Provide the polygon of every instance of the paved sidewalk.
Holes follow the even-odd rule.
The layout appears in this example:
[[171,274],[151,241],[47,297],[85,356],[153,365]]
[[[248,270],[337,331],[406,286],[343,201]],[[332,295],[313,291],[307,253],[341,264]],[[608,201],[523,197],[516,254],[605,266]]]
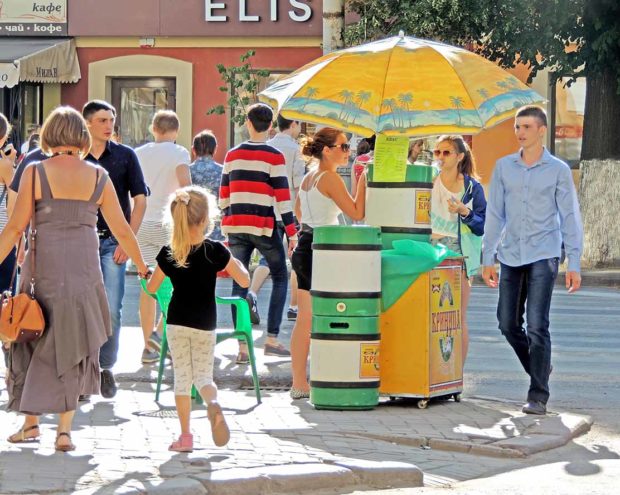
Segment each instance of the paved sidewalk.
[[[264,326],[254,332],[264,402],[257,407],[248,366],[235,365],[236,343],[230,340],[216,346],[215,378],[221,390],[220,397],[233,433],[227,448],[213,447],[204,408],[196,405],[192,420],[196,449],[192,454],[172,454],[166,449],[179,430],[174,406],[171,369],[167,367],[160,405],[154,402],[155,365],[141,366],[139,359],[143,344],[137,321],[137,283],[134,277],[128,277],[119,361],[114,371],[121,389],[114,401],[96,397],[76,414],[74,440],[79,449],[69,454],[54,453],[55,417],[42,417],[42,437],[40,443],[12,445],[4,439],[21,425],[19,416],[5,411],[7,396],[4,380],[0,380],[0,494],[26,493],[51,494],[72,493],[123,494],[154,493],[197,494],[252,494],[315,492],[325,488],[342,494],[357,489],[450,485],[458,481],[470,480],[527,467],[533,453],[562,446],[589,429],[592,421],[587,417],[553,411],[546,417],[524,416],[520,411],[521,404],[482,397],[465,397],[461,403],[450,401],[431,402],[426,410],[417,409],[415,402],[387,401],[372,411],[315,411],[307,401],[292,401],[286,393],[290,384],[290,360],[263,356]],[[288,345],[293,322],[283,321],[282,340]],[[220,326],[231,326],[229,311],[220,311]],[[223,280],[217,291],[227,296],[230,292],[230,282]],[[268,286],[259,296],[261,308],[267,308]],[[0,378],[6,373],[0,363]]]
[[[74,440],[78,450],[68,454],[54,453],[55,419],[50,416],[42,418],[41,442],[18,445],[10,444],[3,439],[22,424],[17,415],[0,410],[0,493],[82,493],[113,494],[163,493],[188,494],[295,493],[328,489],[344,492],[357,488],[439,486],[523,467],[531,454],[563,445],[590,428],[590,418],[570,414],[552,413],[546,417],[531,417],[519,413],[519,405],[481,398],[433,402],[424,410],[402,400],[383,403],[373,411],[317,411],[306,401],[292,401],[280,386],[278,376],[287,373],[288,360],[263,357],[262,350],[258,350],[264,393],[263,403],[257,406],[252,390],[234,390],[243,378],[249,386],[247,368],[231,363],[236,344],[230,340],[217,346],[217,374],[229,389],[219,392],[232,432],[232,439],[226,448],[216,448],[212,444],[204,407],[196,406],[191,419],[196,448],[192,454],[173,454],[166,449],[178,431],[172,391],[165,385],[160,404],[154,402],[155,367],[133,364],[140,349],[140,333],[138,328],[125,328],[119,377],[120,390],[114,401],[95,398],[76,413]],[[6,389],[0,385],[0,407],[6,404]]]

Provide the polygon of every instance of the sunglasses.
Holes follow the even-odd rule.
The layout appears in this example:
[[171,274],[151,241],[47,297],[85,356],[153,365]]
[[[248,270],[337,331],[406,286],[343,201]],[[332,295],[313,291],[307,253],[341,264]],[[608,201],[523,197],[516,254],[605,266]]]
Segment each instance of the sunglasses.
[[330,148],[340,148],[343,152],[347,152],[350,151],[350,144],[346,143],[341,143],[343,144],[328,146]]
[[455,152],[448,150],[439,150],[435,149],[434,151],[433,149],[433,154],[435,157],[444,156],[442,157],[447,157]]

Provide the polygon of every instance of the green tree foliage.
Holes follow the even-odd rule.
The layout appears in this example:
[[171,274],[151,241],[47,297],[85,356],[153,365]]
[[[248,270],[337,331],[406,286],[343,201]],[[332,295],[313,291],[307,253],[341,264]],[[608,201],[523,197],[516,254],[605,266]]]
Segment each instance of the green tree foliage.
[[584,120],[584,133],[582,159],[620,157],[620,141],[617,137],[617,131],[620,127],[620,1],[615,0],[350,0],[347,4],[349,9],[360,14],[360,21],[348,27],[345,36],[346,44],[352,45],[395,34],[401,29],[408,35],[441,41],[469,48],[507,68],[523,63],[530,68],[530,81],[541,69],[552,69],[551,78],[587,76],[586,114]]
[[[262,70],[253,70],[250,59],[255,55],[255,50],[250,50],[240,56],[241,65],[227,67],[222,64],[217,64],[216,66],[224,84],[218,88],[221,91],[228,94],[227,105],[230,112],[231,121],[239,125],[244,125],[248,107],[257,101],[257,94],[261,80],[270,76],[270,71],[261,69]],[[214,114],[218,115],[225,114],[226,110],[226,105],[218,105],[211,108],[207,111],[208,115]]]

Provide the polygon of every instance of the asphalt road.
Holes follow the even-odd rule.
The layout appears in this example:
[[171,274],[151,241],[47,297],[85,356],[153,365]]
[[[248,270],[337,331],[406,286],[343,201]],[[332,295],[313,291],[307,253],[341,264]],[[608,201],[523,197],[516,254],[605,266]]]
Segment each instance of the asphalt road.
[[[585,288],[574,294],[568,294],[564,288],[556,287],[553,297],[551,312],[552,361],[554,367],[550,383],[551,391],[550,408],[592,414],[599,424],[603,424],[616,431],[620,430],[620,416],[617,412],[620,406],[620,291],[609,289]],[[499,332],[495,315],[497,300],[497,291],[483,287],[477,287],[473,290],[469,314],[470,318],[471,350],[465,369],[466,381],[465,394],[470,395],[486,395],[508,399],[523,400],[527,391],[528,380],[512,350]]]

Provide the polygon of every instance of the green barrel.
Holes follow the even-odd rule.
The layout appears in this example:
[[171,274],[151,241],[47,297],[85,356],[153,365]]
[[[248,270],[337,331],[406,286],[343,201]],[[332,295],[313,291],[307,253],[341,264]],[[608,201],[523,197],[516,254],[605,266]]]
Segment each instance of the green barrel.
[[405,181],[399,182],[373,182],[373,165],[369,165],[368,182],[365,220],[367,224],[380,227],[382,233],[383,247],[387,249],[392,248],[392,240],[403,239],[409,239],[426,242],[430,242],[431,230],[430,213],[431,193],[433,185],[433,167],[423,165],[407,165]]
[[336,316],[378,316],[380,312],[381,278],[381,233],[379,228],[367,226],[323,226],[315,228],[312,248],[313,253],[312,285],[311,290],[313,315]]
[[310,350],[310,401],[316,409],[355,410],[373,409],[378,404],[380,383],[379,374],[379,317],[347,317],[313,316]]

